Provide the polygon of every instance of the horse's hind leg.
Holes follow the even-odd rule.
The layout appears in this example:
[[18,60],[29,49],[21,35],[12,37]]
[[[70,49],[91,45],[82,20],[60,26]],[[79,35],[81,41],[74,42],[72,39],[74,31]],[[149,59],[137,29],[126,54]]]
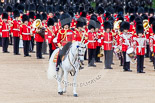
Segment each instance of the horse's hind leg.
[[57,78],[58,86],[58,94],[63,95],[62,86],[61,88],[61,83],[64,72],[62,70],[60,74],[57,74]]
[[68,82],[68,72],[66,71],[64,71],[64,84],[65,86],[63,90],[63,93],[66,93]]

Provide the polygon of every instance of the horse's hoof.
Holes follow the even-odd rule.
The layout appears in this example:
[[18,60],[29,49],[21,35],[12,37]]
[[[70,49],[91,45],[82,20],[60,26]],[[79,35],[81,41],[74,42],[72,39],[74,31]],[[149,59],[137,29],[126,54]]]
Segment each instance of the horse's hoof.
[[58,92],[59,95],[63,95],[63,92]]
[[75,97],[78,97],[78,95],[76,94],[72,95]]

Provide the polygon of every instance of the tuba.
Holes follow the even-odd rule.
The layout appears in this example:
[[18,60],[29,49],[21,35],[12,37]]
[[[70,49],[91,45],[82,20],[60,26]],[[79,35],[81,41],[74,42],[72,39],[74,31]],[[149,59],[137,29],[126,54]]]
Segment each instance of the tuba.
[[143,20],[143,26],[145,30],[148,30],[150,28],[149,21],[147,20]]
[[45,29],[46,28],[42,27],[42,23],[40,19],[36,19],[32,25],[32,27],[38,29],[37,32],[43,39],[45,35]]

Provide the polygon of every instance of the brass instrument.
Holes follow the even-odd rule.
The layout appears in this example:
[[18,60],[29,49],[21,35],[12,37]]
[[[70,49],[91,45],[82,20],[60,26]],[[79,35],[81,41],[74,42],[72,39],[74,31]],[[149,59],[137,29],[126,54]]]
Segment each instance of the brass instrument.
[[36,33],[37,32],[43,39],[45,35],[45,29],[46,28],[42,27],[42,23],[40,19],[36,19],[32,25],[33,28],[37,29]]
[[148,30],[150,28],[149,21],[147,20],[143,20],[143,26],[145,30]]
[[100,53],[96,56],[99,57],[103,57],[104,56],[103,51],[102,47],[101,49],[100,47]]
[[117,30],[115,29],[119,30],[120,26],[120,23],[123,21],[121,20],[117,20],[119,21],[115,21],[114,24],[114,28],[112,29]]

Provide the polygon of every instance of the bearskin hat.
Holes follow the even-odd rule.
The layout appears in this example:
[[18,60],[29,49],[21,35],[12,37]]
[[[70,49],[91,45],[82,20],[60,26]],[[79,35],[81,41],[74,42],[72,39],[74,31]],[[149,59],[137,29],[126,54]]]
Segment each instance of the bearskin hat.
[[109,28],[111,29],[112,27],[111,23],[109,22],[111,21],[105,21],[104,24],[104,28],[105,30]]
[[154,14],[154,9],[152,8],[149,9],[149,14]]
[[47,20],[47,14],[45,13],[42,14],[42,19],[45,20]]
[[3,12],[3,9],[4,8],[0,7],[0,16]]
[[93,14],[90,19],[96,21],[97,21],[97,16],[94,14]]
[[6,12],[12,12],[12,6],[8,5],[6,8]]
[[68,12],[68,14],[72,17],[74,17],[74,13],[72,12]]
[[119,15],[118,20],[120,20],[124,21],[124,17],[122,16],[120,16]]
[[55,12],[55,10],[53,6],[47,6],[47,13],[51,13]]
[[54,26],[54,19],[53,18],[49,18],[47,24],[48,28],[50,26]]
[[32,10],[30,13],[29,11],[29,17],[30,19],[34,19],[35,14]]
[[94,20],[90,20],[89,23],[88,28],[89,30],[93,28],[95,29],[96,28],[96,24]]
[[152,25],[153,33],[155,33],[155,20],[152,24],[153,26]]
[[155,20],[155,17],[153,16],[154,17],[150,17],[149,22],[150,26]]
[[104,13],[104,11],[103,7],[100,6],[97,8],[97,12],[99,15]]
[[148,13],[149,11],[148,7],[145,7],[144,9],[144,13]]
[[135,19],[135,15],[131,15],[130,18],[130,20],[128,21],[133,22]]
[[38,12],[44,12],[45,10],[45,9],[41,4],[37,9]]
[[119,7],[118,10],[118,14],[123,14],[124,12],[123,7]]
[[141,18],[143,19],[141,20],[148,20],[148,16],[146,14],[142,14]]
[[64,11],[64,7],[63,6],[59,6],[59,12],[63,12]]
[[24,8],[25,10],[24,5],[20,4],[19,6],[18,4],[18,10],[22,12],[24,12]]
[[35,11],[36,9],[36,8],[35,4],[30,4],[29,9],[29,11]]
[[136,25],[136,31],[137,35],[139,33],[144,33],[144,28],[142,24],[138,24],[140,25]]
[[139,7],[138,10],[138,14],[142,14],[141,13],[143,14],[144,12],[144,8],[143,7]]
[[71,20],[72,22],[71,16],[67,13],[63,13],[60,17],[61,26],[64,27],[62,26],[69,25],[70,27]]
[[38,19],[42,20],[42,15],[38,14],[36,14],[36,19]]
[[84,7],[82,6],[80,6],[78,11],[79,13],[83,11],[84,11]]
[[60,14],[61,13],[57,12],[56,11],[55,16],[57,16],[58,19],[60,19]]
[[143,24],[142,21],[138,21],[137,20],[136,25]]
[[93,7],[89,7],[88,12],[89,14],[93,14],[94,12],[94,8]]
[[135,13],[135,9],[134,8],[130,8],[129,11],[129,13]]
[[83,27],[84,23],[83,24],[83,19],[81,18],[79,18],[77,19],[76,28],[81,27]]
[[24,24],[25,21],[29,21],[29,18],[25,13],[22,17],[22,21]]
[[122,31],[125,30],[129,30],[130,26],[130,23],[125,21],[121,23],[120,27]]
[[100,29],[101,25],[101,24],[97,19],[96,24],[96,28]]
[[18,8],[19,3],[15,3],[13,7],[15,11],[15,9],[19,9]]
[[113,7],[108,7],[107,10],[109,12],[112,14],[114,14],[115,11]]
[[13,11],[14,17],[15,18],[20,16],[20,13],[18,9],[17,9]]
[[8,19],[8,13],[6,12],[5,11],[2,15],[2,19]]

